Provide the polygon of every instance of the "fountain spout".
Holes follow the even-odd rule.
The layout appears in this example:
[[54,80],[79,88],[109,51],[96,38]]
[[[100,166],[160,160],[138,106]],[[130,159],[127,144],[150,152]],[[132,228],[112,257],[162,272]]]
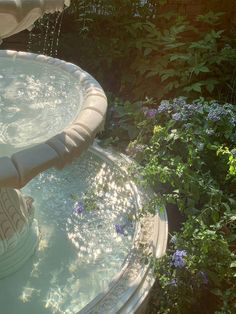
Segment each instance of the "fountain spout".
[[8,37],[21,31],[27,29],[31,29],[35,21],[46,13],[50,13],[59,12],[63,10],[64,6],[70,5],[70,0],[16,0],[0,0],[0,41],[4,38]]

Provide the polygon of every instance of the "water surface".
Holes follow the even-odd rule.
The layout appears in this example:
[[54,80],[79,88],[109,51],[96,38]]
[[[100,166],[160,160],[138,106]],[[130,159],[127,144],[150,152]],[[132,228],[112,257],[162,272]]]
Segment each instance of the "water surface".
[[83,92],[76,79],[68,73],[54,66],[32,61],[26,61],[24,60],[1,57],[0,60],[0,156],[8,156],[22,149],[47,140],[61,131],[73,121],[79,111],[83,96]]

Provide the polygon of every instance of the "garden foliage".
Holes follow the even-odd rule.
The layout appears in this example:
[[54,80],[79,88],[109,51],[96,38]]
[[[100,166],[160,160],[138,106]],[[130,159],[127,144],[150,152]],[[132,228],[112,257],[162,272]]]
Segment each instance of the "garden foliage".
[[207,101],[202,98],[194,101],[188,101],[183,96],[170,101],[166,100],[158,103],[150,99],[143,102],[138,102],[139,112],[131,114],[131,103],[126,102],[121,105],[117,101],[114,110],[120,115],[120,119],[113,119],[123,132],[118,134],[123,136],[127,135],[127,121],[136,125],[135,129],[136,137],[128,146],[127,153],[136,158],[140,165],[138,170],[142,175],[144,182],[152,186],[156,192],[156,196],[150,204],[149,210],[161,204],[175,204],[185,217],[185,221],[180,232],[173,235],[166,256],[155,264],[159,285],[159,289],[156,297],[158,301],[158,313],[234,313],[236,309],[236,182],[236,107],[228,103],[220,104],[216,101]]
[[146,97],[154,97],[160,100],[164,97],[174,97],[188,93],[189,97],[195,98],[201,95],[226,101],[233,102],[235,98],[236,43],[235,39],[233,24],[226,24],[227,10],[231,9],[232,1],[226,1],[222,11],[218,12],[213,11],[219,2],[218,0],[211,0],[207,11],[202,14],[189,18],[188,14],[182,15],[177,12],[169,11],[159,14],[162,5],[164,6],[166,1],[139,1],[121,0],[117,1],[91,0],[75,2],[65,19],[62,45],[63,57],[78,63],[96,77],[106,89],[126,98],[135,100]]

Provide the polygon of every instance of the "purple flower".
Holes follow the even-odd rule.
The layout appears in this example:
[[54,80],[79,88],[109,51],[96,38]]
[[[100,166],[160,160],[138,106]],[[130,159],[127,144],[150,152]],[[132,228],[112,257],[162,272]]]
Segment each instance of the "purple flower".
[[154,118],[156,115],[158,111],[156,110],[158,109],[148,109],[145,113],[145,114],[147,118]]
[[189,111],[187,112],[195,111],[196,107],[194,105],[190,104],[186,104],[185,106],[184,104],[184,110]]
[[210,111],[208,114],[207,119],[212,121],[215,122],[220,121],[221,119],[220,115],[215,111]]
[[187,254],[186,250],[175,250],[177,251],[173,254],[172,259],[172,265],[173,265],[177,268],[183,268],[186,264],[186,262],[184,258],[185,256],[186,258]]
[[123,226],[119,224],[115,224],[115,229],[117,233],[117,234],[124,235],[125,235],[124,227]]
[[186,103],[185,97],[181,96],[178,98],[174,98],[173,101],[173,105],[181,106],[181,107],[187,104]]
[[198,275],[201,279],[202,283],[205,285],[207,285],[209,282],[207,274],[203,271],[199,271],[198,274]]
[[182,115],[179,113],[176,113],[172,114],[172,119],[176,121],[180,121],[183,120]]
[[74,213],[81,214],[84,212],[84,204],[80,201],[79,201],[75,203],[74,209]]
[[157,113],[167,112],[170,108],[170,104],[168,100],[162,100],[160,104],[157,111],[159,112]]
[[212,121],[215,122],[220,121],[222,117],[226,116],[227,115],[227,111],[222,107],[218,104],[215,103],[213,104],[212,105],[213,108],[209,111],[207,118],[207,119]]

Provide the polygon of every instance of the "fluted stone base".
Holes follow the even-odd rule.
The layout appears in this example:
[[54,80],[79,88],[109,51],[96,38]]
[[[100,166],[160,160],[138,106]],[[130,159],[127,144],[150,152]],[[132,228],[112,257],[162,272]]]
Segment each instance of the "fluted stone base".
[[24,235],[15,246],[9,248],[5,253],[0,256],[0,278],[2,278],[12,274],[22,267],[24,264],[34,253],[38,243],[38,236],[39,234],[37,221],[35,219],[28,233],[24,234]]
[[39,236],[37,221],[33,218],[34,216],[33,200],[28,197],[23,197],[19,190],[2,188],[0,191],[0,278],[7,276],[16,271],[32,256],[38,243],[38,234]]

